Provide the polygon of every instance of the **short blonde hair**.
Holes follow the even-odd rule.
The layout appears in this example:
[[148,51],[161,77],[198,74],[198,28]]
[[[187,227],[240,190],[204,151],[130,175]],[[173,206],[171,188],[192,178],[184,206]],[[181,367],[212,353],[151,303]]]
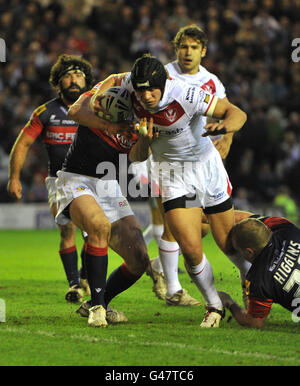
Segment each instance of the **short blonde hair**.
[[234,225],[230,232],[230,236],[232,245],[241,250],[245,250],[247,248],[251,248],[255,250],[255,251],[259,251],[263,249],[269,241],[271,236],[271,232],[267,226],[262,222],[254,218],[247,218],[238,223]]
[[188,37],[192,38],[197,41],[200,41],[204,49],[207,45],[208,40],[206,34],[200,27],[195,24],[191,24],[186,26],[179,29],[173,41],[174,48],[178,48],[181,42],[184,37]]

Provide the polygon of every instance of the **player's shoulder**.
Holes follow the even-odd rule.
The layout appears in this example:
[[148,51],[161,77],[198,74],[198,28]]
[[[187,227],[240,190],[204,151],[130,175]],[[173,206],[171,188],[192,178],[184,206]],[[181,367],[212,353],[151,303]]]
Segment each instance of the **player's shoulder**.
[[44,115],[52,109],[56,107],[58,107],[62,105],[62,103],[59,97],[55,98],[54,98],[38,106],[33,112],[35,116],[40,117]]
[[211,72],[204,67],[204,66],[200,65],[198,75],[199,73],[199,79],[203,84],[202,88],[206,91],[207,91],[213,94],[218,93],[216,94],[221,93],[223,94],[225,92],[225,88],[223,84],[217,75]]

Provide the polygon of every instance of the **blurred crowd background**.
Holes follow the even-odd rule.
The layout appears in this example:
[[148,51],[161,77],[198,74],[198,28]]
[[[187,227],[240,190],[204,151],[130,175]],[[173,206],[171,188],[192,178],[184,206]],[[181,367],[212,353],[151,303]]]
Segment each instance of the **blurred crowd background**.
[[[248,120],[243,129],[235,135],[232,147],[226,162],[226,167],[234,187],[233,196],[237,207],[244,209],[260,204],[270,204],[283,208],[285,214],[297,222],[300,196],[300,64],[292,61],[292,40],[300,36],[300,0],[227,0],[223,1],[193,0],[43,0],[36,1],[11,0],[0,0],[0,37],[5,39],[7,49],[6,62],[0,64],[0,202],[11,202],[6,192],[9,153],[18,134],[36,107],[56,96],[48,82],[50,69],[61,53],[80,54],[93,64],[95,80],[100,80],[112,73],[128,71],[136,58],[145,52],[150,52],[165,63],[175,59],[174,52],[171,42],[179,28],[188,24],[195,23],[202,27],[208,35],[208,53],[202,64],[219,77],[225,86],[230,100],[248,113]],[[37,141],[29,151],[22,175],[24,193],[23,202],[41,202],[48,200],[43,178],[47,175],[47,157],[41,142]]]

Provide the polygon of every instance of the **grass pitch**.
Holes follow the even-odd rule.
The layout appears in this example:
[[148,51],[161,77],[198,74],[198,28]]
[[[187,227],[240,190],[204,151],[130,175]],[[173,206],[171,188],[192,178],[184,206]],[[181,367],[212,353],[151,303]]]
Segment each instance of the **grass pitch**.
[[[113,300],[111,306],[125,312],[129,320],[126,324],[110,326],[106,330],[87,327],[87,320],[74,313],[78,306],[65,301],[64,296],[68,288],[63,268],[58,255],[58,232],[54,230],[38,231],[0,231],[1,250],[0,255],[0,294],[1,304],[6,304],[6,322],[0,322],[0,366],[6,366],[175,366],[261,366],[265,365],[282,366],[300,366],[300,324],[292,321],[291,314],[277,305],[273,306],[269,320],[263,330],[252,330],[241,327],[235,321],[227,322],[228,314],[219,329],[203,329],[199,327],[205,312],[204,306],[191,308],[169,307],[162,301],[157,299],[152,292],[152,282],[146,274],[131,288]],[[227,291],[241,304],[241,292],[237,270],[216,247],[209,235],[204,241],[204,249],[214,269],[216,289]],[[194,297],[203,298],[186,273],[179,276],[182,284]],[[109,272],[121,264],[122,259],[110,250],[109,257]],[[149,248],[150,257],[154,257],[158,254],[156,244],[152,242]],[[81,250],[81,240],[78,234],[77,249]],[[183,268],[182,257],[179,264]]]

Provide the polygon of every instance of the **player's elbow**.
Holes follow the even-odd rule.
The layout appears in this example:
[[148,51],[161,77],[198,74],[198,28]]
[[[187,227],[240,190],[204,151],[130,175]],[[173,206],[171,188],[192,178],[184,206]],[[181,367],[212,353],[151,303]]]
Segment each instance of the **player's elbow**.
[[241,119],[243,123],[243,126],[245,124],[247,120],[247,115],[245,111],[244,113],[244,111],[240,109],[241,117]]

